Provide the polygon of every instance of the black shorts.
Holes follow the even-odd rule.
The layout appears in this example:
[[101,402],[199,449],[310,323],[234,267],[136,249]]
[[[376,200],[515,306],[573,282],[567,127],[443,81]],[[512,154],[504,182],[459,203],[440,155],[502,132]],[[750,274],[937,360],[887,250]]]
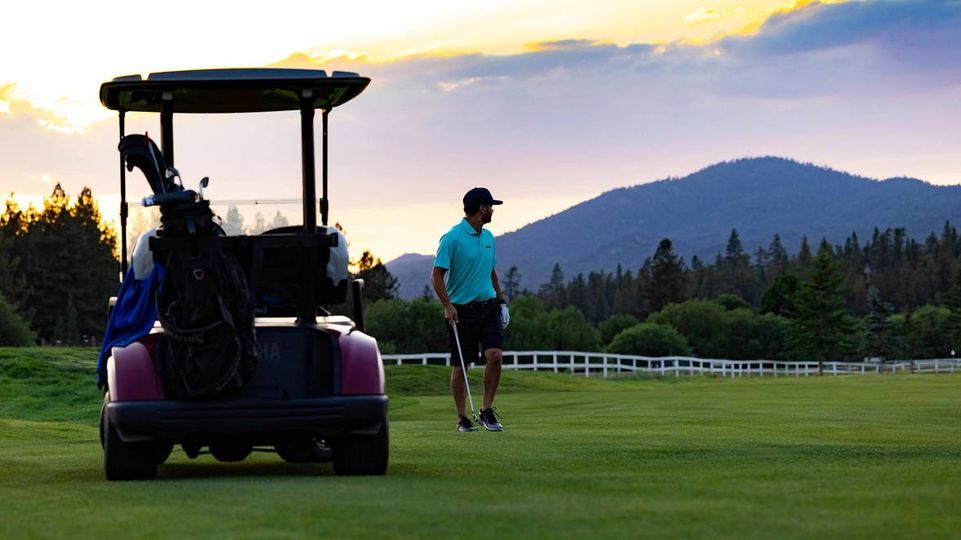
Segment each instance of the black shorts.
[[[502,349],[503,344],[504,332],[501,322],[501,309],[496,300],[489,300],[461,305],[455,304],[458,316],[457,329],[460,341],[460,345],[467,363],[484,364],[486,360],[480,353],[489,349]],[[445,320],[448,332],[452,366],[460,366],[461,362],[458,353],[452,325]]]

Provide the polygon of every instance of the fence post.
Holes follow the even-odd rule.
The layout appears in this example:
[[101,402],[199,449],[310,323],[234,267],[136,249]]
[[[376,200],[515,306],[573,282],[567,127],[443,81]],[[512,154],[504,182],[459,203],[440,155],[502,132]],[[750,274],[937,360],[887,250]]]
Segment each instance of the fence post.
[[603,377],[606,378],[608,377],[608,357],[605,355],[603,358]]
[[555,352],[552,356],[553,360],[553,369],[555,373],[558,373],[557,356],[557,355]]

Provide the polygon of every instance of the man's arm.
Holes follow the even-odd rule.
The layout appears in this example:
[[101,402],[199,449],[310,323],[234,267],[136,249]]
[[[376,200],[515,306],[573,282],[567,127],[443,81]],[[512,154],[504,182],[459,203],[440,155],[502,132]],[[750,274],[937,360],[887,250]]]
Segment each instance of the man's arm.
[[436,295],[443,305],[446,319],[450,322],[458,322],[457,313],[447,293],[444,279],[447,269],[436,266],[432,268],[431,281]]
[[495,291],[496,297],[497,300],[503,302],[507,302],[506,301],[502,292],[499,284],[499,280],[496,273],[496,270],[492,270],[491,275],[492,284]]

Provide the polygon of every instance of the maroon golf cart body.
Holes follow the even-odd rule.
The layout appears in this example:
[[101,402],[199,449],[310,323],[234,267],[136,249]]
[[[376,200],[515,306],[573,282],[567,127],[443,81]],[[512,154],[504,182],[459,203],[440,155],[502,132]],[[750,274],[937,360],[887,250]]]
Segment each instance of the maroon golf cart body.
[[[332,281],[326,273],[330,249],[343,239],[327,223],[327,129],[329,112],[363,92],[370,80],[352,73],[281,69],[219,69],[152,74],[145,79],[138,76],[120,77],[101,85],[100,98],[104,106],[119,112],[121,139],[124,135],[124,113],[131,111],[160,113],[161,149],[168,166],[174,164],[173,115],[299,110],[301,119],[303,183],[303,225],[273,230],[259,235],[224,236],[206,239],[238,259],[254,293],[266,291],[280,305],[272,307],[273,316],[256,318],[257,365],[252,377],[237,394],[210,399],[166,400],[162,381],[154,366],[153,346],[161,327],[126,347],[114,348],[106,364],[106,392],[101,417],[101,436],[107,479],[151,479],[176,444],[192,459],[207,449],[219,461],[238,461],[267,446],[289,462],[333,461],[336,474],[385,474],[388,463],[388,401],[384,391],[384,368],[376,341],[364,333],[360,281]],[[314,162],[314,110],[321,109],[323,124],[322,198],[316,198]],[[126,172],[121,158],[121,271],[126,275]],[[183,248],[176,239],[159,237],[149,240],[154,255]],[[329,315],[324,306],[343,303],[349,293],[353,298],[353,318]],[[318,208],[323,220],[317,224]]]

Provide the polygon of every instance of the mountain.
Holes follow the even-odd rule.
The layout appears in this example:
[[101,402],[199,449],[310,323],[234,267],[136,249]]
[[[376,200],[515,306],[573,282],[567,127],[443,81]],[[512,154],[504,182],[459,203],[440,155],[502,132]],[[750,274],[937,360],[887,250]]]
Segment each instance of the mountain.
[[[942,229],[945,221],[958,221],[961,210],[961,186],[935,186],[911,177],[875,180],[783,158],[763,157],[718,163],[683,178],[669,179],[610,191],[556,214],[497,238],[498,273],[502,276],[515,264],[522,275],[521,287],[535,290],[549,279],[553,265],[559,263],[567,280],[581,273],[600,270],[613,271],[618,265],[635,271],[654,250],[661,239],[670,237],[676,250],[688,262],[695,255],[709,263],[723,250],[732,229],[737,229],[745,251],[752,254],[759,247],[768,245],[776,232],[790,252],[796,252],[802,236],[806,235],[814,248],[823,236],[833,243],[841,243],[851,232],[869,238],[874,228],[905,227],[911,237],[920,238]],[[432,258],[415,259],[406,255],[404,270],[426,282]],[[391,273],[398,259],[387,264]],[[422,291],[423,285],[417,285],[415,295]],[[413,264],[425,265],[414,271]],[[506,203],[501,212],[510,210]]]
[[400,256],[386,264],[388,270],[398,281],[398,293],[400,297],[408,299],[423,295],[424,286],[429,286],[430,276],[434,256],[408,253]]

